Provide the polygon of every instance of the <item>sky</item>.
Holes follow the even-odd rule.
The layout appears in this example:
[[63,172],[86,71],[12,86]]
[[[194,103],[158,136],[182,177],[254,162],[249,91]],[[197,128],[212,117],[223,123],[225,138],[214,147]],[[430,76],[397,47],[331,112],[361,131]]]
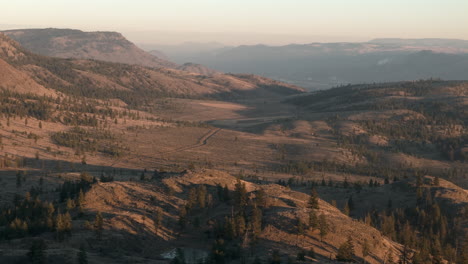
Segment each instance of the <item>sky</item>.
[[0,0],[1,4],[0,29],[57,27],[58,28],[73,28],[88,31],[119,31],[131,40],[138,43],[174,44],[185,42],[208,42],[215,41],[230,45],[249,44],[277,44],[342,41],[360,41],[383,37],[418,38],[449,38],[468,39],[468,0],[302,0],[118,0]]

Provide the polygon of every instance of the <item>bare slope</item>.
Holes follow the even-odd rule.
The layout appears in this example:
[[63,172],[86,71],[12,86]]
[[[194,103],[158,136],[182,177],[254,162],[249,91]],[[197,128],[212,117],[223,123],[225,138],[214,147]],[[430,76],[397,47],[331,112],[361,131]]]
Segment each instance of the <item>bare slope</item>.
[[[118,241],[130,234],[137,234],[150,237],[157,236],[157,240],[167,242],[142,245],[144,252],[148,246],[155,250],[152,254],[157,254],[181,245],[187,248],[195,248],[209,252],[211,248],[212,240],[204,238],[205,243],[197,243],[197,239],[208,233],[213,232],[217,222],[221,223],[231,215],[231,203],[222,203],[216,193],[216,186],[227,186],[232,193],[235,189],[236,178],[228,174],[212,170],[203,170],[174,176],[164,177],[163,184],[122,182],[102,183],[94,186],[86,195],[86,209],[92,211],[102,211],[106,216],[106,238],[118,244],[125,243]],[[266,206],[263,210],[263,230],[253,248],[255,255],[264,259],[268,258],[272,249],[278,249],[283,257],[287,255],[294,256],[302,249],[315,249],[317,262],[322,262],[330,258],[334,259],[337,253],[337,248],[350,236],[352,236],[358,260],[362,255],[362,245],[366,239],[371,246],[372,254],[365,259],[370,263],[382,263],[392,255],[394,259],[398,256],[401,246],[385,237],[377,230],[343,215],[338,209],[323,201],[319,201],[320,209],[316,211],[318,215],[324,214],[329,226],[327,235],[321,240],[318,230],[308,229],[303,236],[297,234],[296,226],[298,219],[307,223],[309,210],[307,206],[308,195],[274,184],[261,186],[248,182],[244,182],[251,202],[260,188],[264,189],[266,194]],[[203,186],[208,187],[209,204],[207,208],[192,210],[187,216],[187,228],[182,230],[177,224],[180,210],[188,203],[192,202],[188,196],[189,190]],[[164,215],[163,227],[157,230],[154,226],[154,213],[161,209]],[[199,221],[199,228],[194,221]],[[245,245],[246,235],[243,239]]]

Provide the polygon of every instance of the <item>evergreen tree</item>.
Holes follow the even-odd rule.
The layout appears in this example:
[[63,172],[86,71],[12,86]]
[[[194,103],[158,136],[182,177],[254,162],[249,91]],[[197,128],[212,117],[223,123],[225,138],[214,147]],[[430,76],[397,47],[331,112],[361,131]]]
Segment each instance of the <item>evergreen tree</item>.
[[322,213],[319,217],[319,229],[320,233],[321,241],[323,241],[323,239],[328,233],[328,224],[326,218],[326,216]]
[[67,211],[72,210],[74,207],[75,209],[75,204],[74,200],[73,200],[69,198],[68,198],[66,202],[66,207]]
[[272,255],[270,262],[270,264],[281,264],[281,259],[280,254],[278,250],[273,250]]
[[339,249],[338,250],[336,258],[338,261],[353,262],[354,262],[354,256],[355,254],[354,249],[354,245],[353,245],[351,236],[349,236],[347,240],[347,241],[340,245]]
[[241,211],[243,211],[247,205],[247,192],[245,184],[238,179],[237,178],[237,182],[235,185],[234,198],[235,206],[236,210]]
[[212,258],[215,264],[224,264],[225,262],[226,252],[225,243],[223,239],[219,239],[215,241],[215,242],[212,249]]
[[351,195],[350,198],[349,198],[347,203],[349,208],[350,212],[354,210],[355,209],[355,205],[352,197]]
[[186,260],[184,252],[181,248],[176,248],[176,253],[175,257],[171,260],[171,264],[185,264],[186,262]]
[[235,217],[235,222],[236,232],[237,236],[241,236],[245,233],[246,229],[246,225],[245,218],[241,215],[240,214]]
[[224,237],[229,240],[232,240],[235,236],[236,238],[236,232],[235,223],[233,219],[226,216],[224,220]]
[[311,192],[308,203],[308,207],[314,209],[319,209],[318,196],[318,194],[315,188],[314,187],[311,191]]
[[41,239],[37,240],[34,240],[27,255],[31,263],[36,264],[46,264],[47,262],[47,256],[45,251],[47,247],[46,243]]
[[262,212],[259,207],[254,207],[252,212],[251,223],[251,228],[253,235],[254,239],[255,239],[260,235],[262,228]]
[[349,183],[347,177],[345,177],[343,184],[343,188],[349,188]]
[[457,264],[468,264],[468,241],[465,241],[464,245],[461,250],[457,261]]
[[198,204],[200,208],[205,208],[206,204],[207,192],[206,186],[202,185],[198,187],[197,192],[197,198]]
[[161,228],[162,224],[163,214],[161,209],[159,207],[154,214],[154,220],[153,218],[154,224],[154,225],[156,232]]
[[297,234],[300,236],[305,234],[306,226],[304,222],[303,223],[302,219],[298,217],[297,220]]
[[369,243],[367,239],[365,239],[363,244],[362,247],[362,255],[364,260],[367,256],[369,256],[370,252],[370,247]]
[[79,252],[77,254],[77,260],[78,264],[88,264],[88,262],[87,253],[85,248],[83,244],[80,247]]
[[72,227],[72,219],[70,214],[68,213],[70,212],[66,212],[63,216],[63,222],[64,232],[69,235],[71,235]]
[[98,239],[102,239],[103,228],[104,222],[103,217],[100,211],[96,215],[96,216],[93,227],[94,227],[95,233]]
[[223,189],[223,200],[224,202],[228,202],[231,198],[228,186],[226,185],[228,184],[226,184]]
[[266,194],[264,189],[262,188],[260,188],[256,193],[256,202],[258,206],[262,207],[266,207]]
[[349,216],[350,212],[350,209],[348,203],[346,203],[343,209],[343,214],[344,214],[348,216]]
[[297,255],[296,260],[301,261],[305,261],[306,252],[303,250],[302,250],[298,252]]
[[316,211],[313,209],[311,209],[309,213],[309,226],[312,230],[316,229],[319,225],[318,220],[318,216],[317,218]]
[[78,206],[82,206],[84,204],[85,198],[84,193],[82,189],[80,189],[76,202],[76,203]]
[[440,180],[438,176],[437,175],[434,179],[433,184],[435,186],[440,186]]
[[56,237],[59,241],[63,241],[66,227],[65,221],[63,215],[58,211],[55,222],[56,233]]
[[183,206],[179,211],[178,219],[178,223],[181,229],[185,229],[187,221],[187,211],[185,206]]
[[255,256],[253,261],[252,264],[263,264],[261,259],[257,256]]

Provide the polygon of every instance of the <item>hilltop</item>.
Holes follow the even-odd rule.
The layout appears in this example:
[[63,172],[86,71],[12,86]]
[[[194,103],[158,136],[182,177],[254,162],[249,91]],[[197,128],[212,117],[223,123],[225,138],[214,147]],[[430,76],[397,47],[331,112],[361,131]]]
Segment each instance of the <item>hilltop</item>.
[[128,64],[136,64],[148,67],[157,68],[163,67],[170,68],[176,68],[176,64],[148,53],[139,48],[134,44],[126,39],[123,35],[117,32],[84,32],[79,30],[67,29],[45,28],[47,29],[24,29],[3,31],[3,33],[18,42],[27,49],[35,53],[47,56],[64,58],[89,59]]

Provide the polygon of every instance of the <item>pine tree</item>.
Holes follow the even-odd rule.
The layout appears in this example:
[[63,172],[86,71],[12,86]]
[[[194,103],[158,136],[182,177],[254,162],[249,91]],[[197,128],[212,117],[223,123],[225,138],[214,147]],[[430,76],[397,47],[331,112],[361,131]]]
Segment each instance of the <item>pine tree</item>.
[[161,228],[163,215],[162,210],[159,208],[158,208],[155,213],[154,216],[154,225],[156,232]]
[[53,231],[54,226],[54,222],[53,215],[55,211],[55,208],[52,203],[48,203],[46,211],[46,222],[47,228],[51,231]]
[[186,260],[184,252],[181,248],[177,248],[176,250],[176,254],[174,258],[170,263],[173,264],[186,264]]
[[228,186],[227,187],[227,183],[223,188],[223,200],[224,202],[228,202],[231,198]]
[[206,204],[207,191],[206,186],[202,185],[203,186],[199,186],[197,190],[197,198],[198,204],[200,208],[205,208]]
[[344,208],[343,209],[343,214],[347,215],[348,217],[350,213],[350,209],[348,203],[346,203]]
[[84,193],[82,189],[80,189],[78,196],[76,199],[76,205],[80,207],[83,206],[84,202],[85,202],[85,198]]
[[388,177],[385,177],[384,182],[385,185],[389,184],[390,182]]
[[87,253],[85,248],[84,245],[81,245],[78,253],[77,254],[77,260],[78,264],[88,264],[88,262]]
[[302,220],[298,216],[297,221],[297,234],[300,236],[305,234],[306,226]]
[[369,243],[367,239],[365,239],[363,244],[362,247],[362,254],[364,261],[366,257],[369,256],[370,252],[370,247]]
[[318,196],[318,194],[314,187],[311,191],[311,194],[309,198],[308,204],[308,208],[317,209],[319,209]]
[[434,179],[433,184],[435,186],[440,186],[440,180],[438,176],[437,175]]
[[235,219],[235,222],[236,232],[238,236],[242,236],[245,232],[246,231],[246,227],[245,218],[241,215],[237,215]]
[[19,188],[22,186],[23,178],[23,172],[21,171],[17,171],[16,176],[16,187]]
[[346,176],[343,183],[343,188],[349,188],[349,184],[350,185]]
[[312,230],[316,229],[319,225],[318,220],[318,216],[317,218],[316,211],[313,209],[311,209],[309,213],[309,226]]
[[461,250],[459,255],[457,264],[468,264],[468,241],[465,241],[464,245]]
[[231,240],[235,237],[236,237],[235,223],[232,218],[230,218],[226,216],[224,220],[224,237],[229,240]]
[[347,241],[340,245],[340,246],[337,253],[336,259],[339,261],[354,262],[354,260],[353,259],[355,254],[354,249],[354,245],[353,245],[351,236],[348,236],[348,237]]
[[319,217],[319,229],[320,233],[321,241],[323,241],[323,239],[328,233],[328,224],[325,215],[322,213]]
[[261,259],[257,256],[255,256],[253,261],[252,264],[263,264]]
[[178,219],[178,223],[181,229],[185,229],[187,221],[187,211],[185,206],[183,206],[179,211]]
[[225,262],[226,252],[225,243],[223,239],[219,239],[215,241],[215,242],[212,249],[212,258],[215,264],[224,264]]
[[95,231],[96,236],[99,240],[102,239],[103,228],[104,222],[103,217],[100,211],[96,215],[96,216],[93,227]]
[[258,206],[262,207],[266,207],[266,194],[264,189],[262,188],[260,188],[256,193],[256,202]]
[[55,224],[56,234],[56,239],[60,240],[58,241],[63,241],[64,237],[65,227],[64,218],[63,220],[63,215],[62,215],[59,210],[56,216]]
[[64,232],[68,234],[69,235],[71,235],[72,227],[72,219],[70,214],[68,213],[70,212],[66,212],[63,216],[63,218]]
[[349,198],[347,203],[349,208],[350,212],[354,210],[355,209],[355,205],[352,197],[351,195],[350,198]]
[[259,207],[254,207],[253,212],[252,210],[251,224],[251,228],[253,235],[254,239],[256,239],[260,234],[262,230],[262,212]]
[[46,264],[47,262],[47,256],[45,251],[47,248],[47,246],[43,239],[39,239],[41,240],[34,240],[27,255],[31,263],[36,264]]
[[301,261],[305,261],[306,252],[303,250],[302,250],[298,252],[297,255],[296,260]]
[[66,208],[68,211],[73,209],[74,207],[75,209],[75,203],[72,199],[68,198],[66,202]]
[[271,259],[270,264],[281,264],[281,259],[280,254],[278,250],[273,250]]
[[235,185],[234,200],[235,204],[235,208],[239,211],[243,211],[245,207],[246,205],[247,207],[247,192],[245,184],[238,179],[236,184]]

